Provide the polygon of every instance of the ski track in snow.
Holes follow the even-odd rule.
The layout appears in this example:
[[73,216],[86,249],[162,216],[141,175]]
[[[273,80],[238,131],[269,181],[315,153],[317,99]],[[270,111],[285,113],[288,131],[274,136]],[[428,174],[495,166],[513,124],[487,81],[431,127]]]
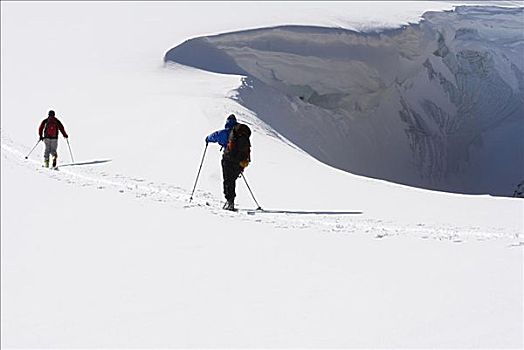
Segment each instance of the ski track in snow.
[[511,240],[508,247],[524,247],[523,237],[517,232],[510,232],[494,228],[487,231],[475,226],[461,227],[450,225],[433,226],[420,223],[408,225],[369,217],[362,215],[304,214],[300,215],[281,213],[276,214],[268,213],[258,213],[254,210],[241,209],[237,212],[229,212],[222,209],[223,200],[207,192],[196,190],[191,203],[189,201],[191,191],[172,184],[153,182],[146,179],[130,177],[122,174],[112,174],[94,167],[61,168],[57,171],[43,168],[40,162],[31,158],[25,159],[25,154],[31,150],[27,147],[18,144],[2,133],[1,140],[2,156],[9,166],[18,166],[72,186],[88,187],[93,189],[111,191],[134,197],[139,200],[147,200],[172,206],[176,210],[199,210],[226,218],[236,219],[262,224],[266,224],[283,229],[309,229],[325,233],[348,234],[362,233],[378,240],[397,236],[408,235],[426,240],[430,239],[457,243],[461,243],[474,240],[479,241],[487,241],[501,239]]

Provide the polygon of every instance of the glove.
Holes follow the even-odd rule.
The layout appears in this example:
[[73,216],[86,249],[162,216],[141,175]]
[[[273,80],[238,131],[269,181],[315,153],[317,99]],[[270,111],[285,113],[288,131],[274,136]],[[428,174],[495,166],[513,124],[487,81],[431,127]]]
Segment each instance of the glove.
[[249,160],[243,160],[241,161],[240,162],[240,167],[242,168],[242,172],[249,164]]
[[40,141],[43,141],[44,139],[43,135],[42,137],[41,135],[39,138]]
[[209,142],[208,137],[205,138],[206,146]]

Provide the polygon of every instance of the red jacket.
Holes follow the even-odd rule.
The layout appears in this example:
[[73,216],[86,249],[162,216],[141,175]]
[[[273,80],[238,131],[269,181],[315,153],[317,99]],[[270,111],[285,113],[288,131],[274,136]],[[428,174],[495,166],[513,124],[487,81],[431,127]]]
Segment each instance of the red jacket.
[[54,139],[58,139],[58,131],[60,131],[65,138],[69,138],[61,122],[55,117],[48,117],[41,122],[39,129],[39,134],[40,138],[44,137],[45,138]]

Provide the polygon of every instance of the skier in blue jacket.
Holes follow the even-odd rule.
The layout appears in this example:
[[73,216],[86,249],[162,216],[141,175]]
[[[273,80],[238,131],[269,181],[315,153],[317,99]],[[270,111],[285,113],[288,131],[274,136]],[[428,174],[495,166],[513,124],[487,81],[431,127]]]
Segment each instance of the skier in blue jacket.
[[218,143],[224,151],[221,163],[222,163],[223,177],[224,194],[227,201],[224,206],[224,209],[230,210],[234,210],[234,199],[236,195],[235,190],[235,183],[243,169],[238,163],[231,160],[227,155],[228,143],[232,130],[238,123],[234,113],[228,116],[224,129],[214,132],[205,138],[206,143]]
[[222,148],[226,148],[228,143],[230,133],[234,126],[238,124],[237,120],[234,114],[228,116],[226,121],[225,128],[221,130],[216,131],[209,135],[205,138],[206,143],[218,143]]

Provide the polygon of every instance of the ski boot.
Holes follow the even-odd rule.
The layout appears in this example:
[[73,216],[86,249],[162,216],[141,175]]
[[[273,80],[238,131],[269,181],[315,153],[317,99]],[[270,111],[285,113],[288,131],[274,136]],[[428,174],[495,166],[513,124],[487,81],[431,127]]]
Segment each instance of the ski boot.
[[233,200],[229,200],[225,203],[224,208],[226,210],[233,211],[237,211],[236,210],[234,206],[234,202]]
[[52,168],[56,168],[57,166],[57,156],[54,156],[52,162]]
[[43,167],[48,168],[49,168],[49,161],[50,160],[46,159],[45,158]]

